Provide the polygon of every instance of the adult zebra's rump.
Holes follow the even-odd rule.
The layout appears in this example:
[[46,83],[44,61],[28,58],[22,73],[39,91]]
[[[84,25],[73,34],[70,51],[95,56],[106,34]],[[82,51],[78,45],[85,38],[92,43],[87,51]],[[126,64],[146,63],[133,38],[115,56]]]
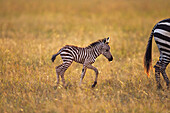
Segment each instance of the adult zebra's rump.
[[155,75],[158,87],[158,88],[162,88],[161,84],[160,83],[160,74],[161,72],[163,76],[165,81],[166,81],[167,88],[169,88],[169,80],[167,75],[165,71],[168,64],[169,64],[170,60],[170,18],[161,21],[156,24],[152,30],[148,43],[146,50],[146,52],[144,58],[144,68],[148,76],[149,76],[149,72],[151,67],[152,57],[152,40],[153,36],[154,36],[155,41],[158,47],[160,54],[159,60],[154,67],[155,69]]
[[65,85],[64,74],[67,69],[72,63],[74,61],[78,63],[84,64],[83,65],[83,67],[80,82],[80,86],[83,79],[87,68],[94,70],[96,74],[95,80],[93,85],[92,86],[93,88],[97,84],[98,72],[98,70],[94,67],[92,65],[95,61],[95,60],[98,56],[102,54],[110,61],[114,60],[110,52],[110,46],[108,45],[109,41],[109,37],[95,42],[91,44],[87,47],[83,48],[71,45],[67,45],[60,49],[58,53],[54,54],[51,59],[53,63],[56,57],[56,56],[60,54],[61,58],[62,58],[63,62],[62,64],[56,67],[57,80],[57,84],[59,84],[59,79],[60,81],[59,75],[61,75],[62,80],[64,87]]

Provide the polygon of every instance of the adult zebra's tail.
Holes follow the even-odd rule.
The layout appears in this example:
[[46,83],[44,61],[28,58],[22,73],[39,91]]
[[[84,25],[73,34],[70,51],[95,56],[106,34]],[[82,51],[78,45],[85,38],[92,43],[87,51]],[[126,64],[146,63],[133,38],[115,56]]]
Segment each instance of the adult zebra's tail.
[[150,35],[150,36],[146,50],[144,58],[144,69],[147,74],[148,78],[149,77],[149,73],[152,65],[152,40],[154,33],[155,27],[157,26],[155,26],[152,31]]

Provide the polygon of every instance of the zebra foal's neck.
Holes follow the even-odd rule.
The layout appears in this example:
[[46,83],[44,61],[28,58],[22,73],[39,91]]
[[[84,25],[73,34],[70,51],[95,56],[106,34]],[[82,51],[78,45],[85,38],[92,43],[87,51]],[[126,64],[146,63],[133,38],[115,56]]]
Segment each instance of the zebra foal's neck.
[[101,54],[100,49],[101,48],[99,44],[90,48],[92,53],[95,58],[96,58]]

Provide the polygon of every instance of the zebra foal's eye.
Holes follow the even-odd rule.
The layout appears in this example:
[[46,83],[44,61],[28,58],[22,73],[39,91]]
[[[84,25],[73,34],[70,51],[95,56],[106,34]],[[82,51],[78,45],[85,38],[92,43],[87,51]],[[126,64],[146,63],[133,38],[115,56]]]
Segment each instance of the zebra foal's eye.
[[106,52],[110,51],[108,50],[107,48]]

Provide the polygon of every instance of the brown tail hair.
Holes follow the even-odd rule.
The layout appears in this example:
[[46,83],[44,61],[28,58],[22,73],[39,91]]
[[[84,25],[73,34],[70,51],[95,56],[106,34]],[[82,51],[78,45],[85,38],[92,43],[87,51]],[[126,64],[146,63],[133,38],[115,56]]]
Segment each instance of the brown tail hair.
[[[149,76],[150,72],[149,74],[152,64],[152,40],[154,32],[154,29],[153,29],[150,35],[150,36],[146,50],[144,57],[144,69],[147,74],[148,78]],[[155,28],[155,27],[154,26],[154,28]]]

